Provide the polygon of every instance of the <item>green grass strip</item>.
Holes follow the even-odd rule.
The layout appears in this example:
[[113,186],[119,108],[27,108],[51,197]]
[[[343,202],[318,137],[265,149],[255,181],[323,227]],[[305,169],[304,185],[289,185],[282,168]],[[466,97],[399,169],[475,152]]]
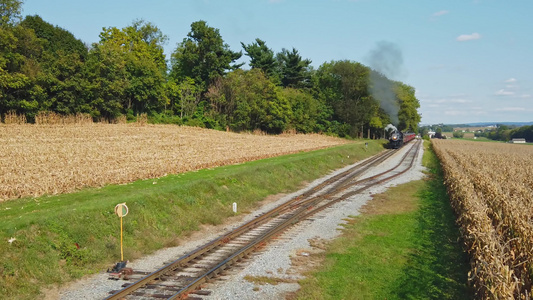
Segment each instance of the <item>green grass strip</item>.
[[250,211],[266,196],[283,192],[292,192],[301,187],[303,182],[309,182],[343,166],[377,153],[382,150],[382,142],[370,141],[366,150],[363,140],[338,147],[260,160],[238,165],[228,166],[154,179],[138,181],[127,185],[115,185],[97,189],[88,189],[75,193],[56,196],[20,199],[0,203],[0,299],[34,299],[45,288],[62,284],[92,273],[101,272],[120,260],[120,220],[114,213],[115,204],[126,202],[130,212],[124,219],[124,259],[132,260],[167,246],[176,246],[181,238],[200,228],[204,224],[220,225],[228,216],[233,216],[232,203],[237,201],[239,213]]
[[299,299],[472,299],[473,295],[467,285],[468,257],[463,251],[458,228],[455,224],[455,218],[450,206],[437,158],[431,150],[426,149],[423,160],[428,169],[428,178],[391,188],[383,194],[377,196],[366,206],[363,214],[355,217],[346,225],[342,236],[331,243],[324,255],[324,265],[318,270],[312,271],[307,278],[300,282],[302,289],[293,297]]

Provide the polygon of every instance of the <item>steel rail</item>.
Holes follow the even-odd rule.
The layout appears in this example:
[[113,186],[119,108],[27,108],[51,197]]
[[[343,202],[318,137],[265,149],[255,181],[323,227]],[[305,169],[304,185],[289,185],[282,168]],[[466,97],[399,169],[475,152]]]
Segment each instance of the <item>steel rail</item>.
[[329,184],[337,181],[341,178],[347,176],[352,172],[360,168],[365,170],[391,156],[396,151],[385,151],[380,154],[363,161],[350,169],[334,176],[313,188],[260,216],[236,228],[230,232],[219,237],[191,251],[172,262],[149,274],[128,286],[116,292],[104,300],[113,300],[120,299],[125,296],[130,294],[141,287],[158,278],[172,272],[178,268],[183,267],[196,258],[209,251],[226,241],[238,236],[247,231],[252,227],[257,226],[265,222],[271,217],[280,213],[298,201],[307,198]]
[[[419,153],[421,141],[417,141],[417,143],[409,150],[415,149],[415,154],[414,152],[413,158],[410,162],[409,166],[404,170],[401,171],[396,174],[386,177],[375,182],[369,185],[364,186],[360,188],[342,195],[338,198],[324,205],[317,207],[312,210],[308,212],[307,217],[332,205],[338,202],[360,193],[378,184],[383,183],[390,180],[395,178],[405,173],[411,169]],[[368,178],[364,181],[369,181],[374,180],[385,174],[390,172],[399,167],[401,163],[391,169],[387,172],[383,172]],[[408,151],[405,156],[401,159],[403,160],[410,154]],[[356,184],[360,184],[359,182]]]
[[299,208],[292,217],[287,219],[279,225],[266,232],[247,245],[224,260],[203,275],[199,277],[176,293],[168,299],[182,299],[187,296],[188,293],[196,289],[211,278],[215,276],[219,273],[221,269],[224,270],[233,263],[237,261],[246,255],[254,251],[262,243],[285,230],[285,229],[302,220],[306,219],[310,216],[338,202],[346,199],[371,187],[397,177],[411,169],[417,156],[420,147],[419,146],[420,143],[416,143],[402,158],[402,161],[396,166],[388,171],[373,176],[370,178],[374,179],[387,173],[392,171],[402,164],[406,157],[410,154],[410,150],[416,147],[417,148],[408,168],[398,173],[361,188],[357,190],[343,195],[325,205],[319,207],[315,207],[311,210],[309,210],[309,206],[305,205]]
[[[184,255],[177,260],[153,272],[110,296],[104,299],[121,299],[125,296],[161,277],[169,274],[180,267],[184,267],[191,261],[205,253],[210,251],[222,243],[226,242],[259,225],[266,222],[269,218],[295,206],[294,202],[302,201],[298,205],[304,206],[296,211],[300,212],[307,210],[309,206],[309,202],[316,203],[323,200],[325,196],[307,198],[316,193],[322,188],[336,181],[335,187],[341,186],[343,191],[348,186],[368,181],[368,178],[361,181],[353,182],[353,178],[354,174],[359,174],[365,171],[374,165],[383,161],[395,153],[395,151],[386,151],[381,154],[366,160],[344,172],[334,176],[315,187],[288,201],[284,204],[238,227],[232,231]],[[224,260],[226,264],[239,255],[237,253],[248,253],[248,250],[253,251],[254,246],[263,241],[259,239],[257,243],[253,243],[243,248],[235,254]],[[282,230],[295,222],[293,217],[283,222],[278,228]],[[221,262],[218,266],[201,278],[208,278],[213,274],[218,274],[220,269],[220,265],[225,264]],[[202,280],[187,285],[190,291],[192,285],[198,286]],[[326,194],[330,193],[334,188],[330,188]],[[383,175],[384,172],[375,176]],[[402,160],[408,155],[406,153]],[[398,167],[392,168],[389,172]]]

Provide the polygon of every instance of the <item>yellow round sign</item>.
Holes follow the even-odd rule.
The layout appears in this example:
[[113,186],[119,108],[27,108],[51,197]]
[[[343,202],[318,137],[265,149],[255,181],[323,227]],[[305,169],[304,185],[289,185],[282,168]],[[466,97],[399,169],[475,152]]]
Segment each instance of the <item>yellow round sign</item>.
[[117,204],[115,208],[115,214],[119,216],[119,217],[123,217],[127,215],[128,213],[128,208],[125,203],[120,203],[122,204]]

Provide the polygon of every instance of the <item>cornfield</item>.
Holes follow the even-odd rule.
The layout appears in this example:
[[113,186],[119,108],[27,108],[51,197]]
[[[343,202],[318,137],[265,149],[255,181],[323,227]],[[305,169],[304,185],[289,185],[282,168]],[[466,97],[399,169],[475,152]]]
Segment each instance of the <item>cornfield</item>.
[[108,184],[119,184],[132,182],[139,179],[154,178],[193,170],[243,162],[286,154],[323,148],[346,143],[346,140],[320,135],[287,134],[275,136],[230,133],[192,127],[169,125],[114,124],[103,124],[87,122],[83,125],[78,124],[60,125],[0,124],[0,201],[15,198],[72,192],[85,187],[99,187]]
[[533,275],[533,146],[495,143],[485,143],[450,140],[433,140],[433,147],[442,164],[446,183],[454,209],[471,258],[471,269],[469,277],[479,299],[531,299]]

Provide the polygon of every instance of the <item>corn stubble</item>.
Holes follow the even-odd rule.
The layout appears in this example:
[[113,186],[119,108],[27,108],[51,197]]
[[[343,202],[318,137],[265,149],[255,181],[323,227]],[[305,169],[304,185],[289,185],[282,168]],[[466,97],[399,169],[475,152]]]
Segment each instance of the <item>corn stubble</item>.
[[533,146],[474,142],[450,140],[434,140],[433,145],[436,153],[441,161],[453,207],[457,214],[459,223],[471,258],[471,269],[469,277],[478,297],[482,299],[531,299],[533,274]]
[[98,187],[110,184],[120,184],[132,182],[140,179],[153,178],[200,169],[238,163],[286,154],[323,148],[346,143],[346,140],[320,135],[285,134],[278,136],[239,134],[192,127],[169,125],[109,124],[90,124],[81,125],[12,125],[0,124],[0,201],[15,198],[72,192],[85,187]]

